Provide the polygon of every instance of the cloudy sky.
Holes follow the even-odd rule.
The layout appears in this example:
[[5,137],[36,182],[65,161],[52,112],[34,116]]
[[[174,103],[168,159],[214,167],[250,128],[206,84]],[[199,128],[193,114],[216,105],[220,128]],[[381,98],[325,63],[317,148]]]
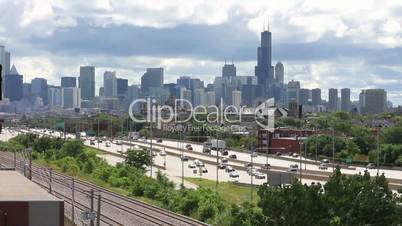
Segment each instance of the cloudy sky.
[[273,40],[273,62],[282,61],[285,66],[285,80],[300,80],[303,87],[310,88],[320,87],[324,89],[350,87],[355,99],[362,88],[385,88],[388,92],[388,98],[396,104],[402,104],[402,1],[346,0],[328,1],[258,0],[138,0],[0,0],[0,44],[5,45],[12,54],[12,61],[27,82],[36,77],[45,77],[53,84],[58,85],[61,76],[70,75],[78,76],[80,65],[96,65],[96,77],[98,87],[103,82],[102,75],[105,70],[116,70],[119,77],[127,78],[131,83],[138,84],[146,67],[165,67],[165,82],[174,82],[179,75],[190,75],[212,83],[213,77],[221,74],[221,68],[225,59],[235,62],[239,75],[254,75],[254,67],[256,63],[256,49],[259,44],[259,34],[263,28],[263,21],[268,17]]

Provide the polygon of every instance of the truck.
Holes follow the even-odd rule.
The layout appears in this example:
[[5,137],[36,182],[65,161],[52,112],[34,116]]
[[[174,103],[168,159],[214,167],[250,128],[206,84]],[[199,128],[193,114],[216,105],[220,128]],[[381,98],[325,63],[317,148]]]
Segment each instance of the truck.
[[216,139],[211,139],[203,143],[203,152],[210,152],[207,150],[222,150],[226,148],[225,141]]

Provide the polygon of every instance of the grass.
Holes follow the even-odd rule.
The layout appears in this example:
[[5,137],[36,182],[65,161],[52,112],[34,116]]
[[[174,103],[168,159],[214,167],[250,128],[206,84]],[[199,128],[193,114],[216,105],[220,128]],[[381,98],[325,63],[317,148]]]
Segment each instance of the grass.
[[[246,201],[250,201],[251,199],[251,188],[247,186],[238,185],[230,182],[220,182],[218,186],[218,193],[227,201],[232,204],[240,204]],[[199,178],[195,178],[185,177],[186,180],[199,186],[205,187],[214,190],[216,189],[216,182],[212,180],[205,179]],[[259,198],[257,194],[257,187],[253,187],[253,203],[257,203],[259,200]]]

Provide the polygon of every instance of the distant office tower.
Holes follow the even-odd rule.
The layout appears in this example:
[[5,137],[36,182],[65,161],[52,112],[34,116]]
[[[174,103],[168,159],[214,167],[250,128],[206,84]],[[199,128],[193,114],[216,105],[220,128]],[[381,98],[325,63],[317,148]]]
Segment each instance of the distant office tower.
[[261,99],[263,91],[263,87],[260,85],[246,84],[248,85],[242,85],[241,88],[242,99],[241,103],[244,105],[246,105],[249,107],[256,107]]
[[23,83],[23,99],[27,100],[31,100],[32,99],[31,88],[31,84],[29,83]]
[[311,97],[311,90],[307,89],[300,89],[299,96],[299,100],[300,100],[299,104],[302,105],[308,105],[311,98],[310,95]]
[[238,109],[241,105],[241,98],[242,100],[241,94],[242,96],[241,91],[237,90],[233,90],[235,91],[232,91],[232,105],[236,106]]
[[62,102],[61,97],[62,99],[61,92],[61,87],[55,86],[49,86],[48,89],[48,103],[49,109],[56,109],[62,106]]
[[208,91],[206,94],[206,99],[207,105],[214,105],[216,104],[216,100],[215,93],[214,91]]
[[146,96],[152,95],[152,90],[157,89],[162,89],[163,85],[164,77],[164,72],[163,68],[147,68],[145,73],[144,74],[141,78],[141,89],[142,93]]
[[140,94],[140,89],[139,85],[131,85],[128,87],[127,94],[127,98],[130,102],[135,100],[139,98]]
[[377,114],[385,112],[387,110],[386,105],[387,107],[387,94],[385,90],[383,89],[369,89],[365,90],[362,90],[359,96],[360,113],[365,114]]
[[349,112],[351,107],[351,102],[350,98],[351,92],[349,88],[345,88],[341,89],[341,110],[345,112]]
[[227,64],[226,61],[222,69],[222,77],[235,77],[236,75],[236,68],[234,64],[233,65],[233,61],[232,64]]
[[62,88],[62,104],[63,108],[67,109],[76,108],[80,108],[81,106],[80,88],[72,87],[64,87],[66,88]]
[[180,87],[185,87],[187,89],[191,89],[191,77],[189,76],[182,76],[178,78],[177,81],[177,85]]
[[22,99],[23,95],[23,76],[19,74],[14,65],[9,73],[9,74],[4,75],[4,97],[10,99],[10,101],[18,101]]
[[[186,100],[191,103],[192,99],[191,90],[185,89],[187,88],[182,87],[180,90],[180,98],[178,99],[185,100]],[[189,106],[187,102],[185,103],[186,102],[181,102],[181,107],[188,108]]]
[[104,96],[104,87],[99,87],[99,96]]
[[320,105],[322,104],[321,93],[321,89],[317,88],[313,89],[312,88],[311,94],[312,92],[312,105]]
[[77,87],[76,81],[76,77],[67,76],[65,77],[61,77],[61,87]]
[[79,85],[81,98],[84,100],[93,100],[95,96],[95,67],[91,66],[81,66],[80,69]]
[[294,103],[296,103],[298,106],[300,103],[300,83],[301,82],[292,80],[288,82],[286,90],[287,90],[287,98],[286,105],[289,106],[289,104]]
[[11,74],[10,73],[10,52],[6,51],[6,47],[1,45],[0,48],[0,64],[2,65],[3,69],[3,75]]
[[329,90],[328,106],[328,110],[331,112],[336,112],[338,109],[338,90],[333,88],[332,88],[330,89]]
[[43,78],[33,78],[31,82],[31,93],[34,98],[38,98],[39,97],[41,98],[44,105],[47,105],[48,90],[47,80]]
[[274,80],[274,68],[272,65],[272,59],[271,55],[272,55],[271,32],[268,30],[264,30],[261,34],[261,46],[257,50],[257,66],[255,66],[255,75],[258,79],[258,84],[261,85],[264,92],[264,97],[273,97],[273,92],[272,88]]
[[207,84],[206,89],[207,92],[214,91],[214,84]]
[[197,88],[199,89],[195,89],[193,93],[194,93],[194,97],[193,100],[194,98],[193,105],[195,106],[202,105],[206,105],[206,103],[205,90],[202,88]]
[[280,62],[278,62],[275,66],[275,81],[278,83],[283,84],[284,82],[284,67],[282,63]]
[[103,84],[104,90],[104,96],[109,97],[116,97],[117,95],[117,83],[116,72],[106,71],[104,73],[104,86]]
[[117,96],[121,99],[125,98],[127,94],[128,86],[128,81],[129,80],[125,79],[118,78],[117,81]]

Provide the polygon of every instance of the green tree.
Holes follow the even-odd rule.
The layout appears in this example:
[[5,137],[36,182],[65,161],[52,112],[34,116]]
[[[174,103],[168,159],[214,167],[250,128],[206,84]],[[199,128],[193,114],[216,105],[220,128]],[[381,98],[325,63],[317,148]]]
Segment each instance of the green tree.
[[151,164],[151,157],[149,151],[145,149],[136,150],[130,149],[129,148],[125,154],[125,163],[136,168],[140,169],[144,169]]
[[396,126],[392,127],[386,128],[382,131],[381,135],[382,139],[382,143],[391,144],[402,144],[402,138],[401,140],[402,134],[402,126]]
[[75,157],[84,152],[84,146],[81,140],[77,140],[75,139],[73,140],[68,140],[65,142],[64,143],[61,150],[64,155],[69,156]]

